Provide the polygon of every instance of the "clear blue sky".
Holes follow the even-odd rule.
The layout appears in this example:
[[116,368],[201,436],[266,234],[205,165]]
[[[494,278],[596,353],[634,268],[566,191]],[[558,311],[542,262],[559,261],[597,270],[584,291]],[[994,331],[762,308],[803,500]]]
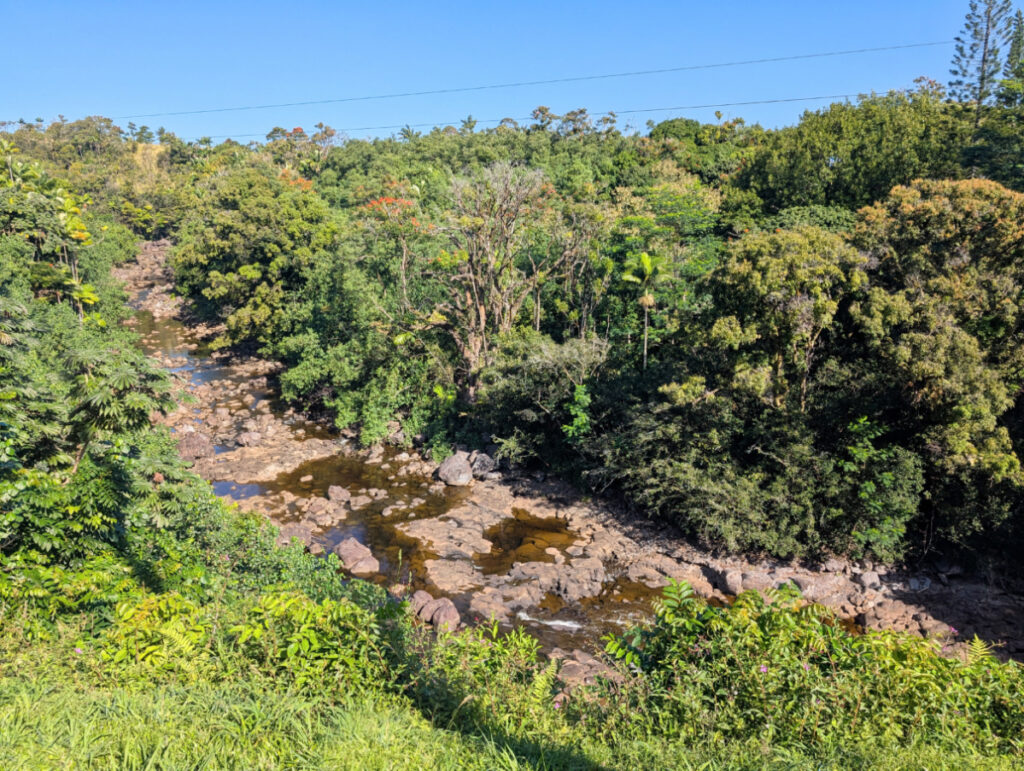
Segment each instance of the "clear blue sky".
[[[362,2],[47,2],[43,0],[3,0],[5,85],[0,94],[0,120],[107,115],[124,127],[128,115],[312,100],[589,75],[952,39],[961,27],[968,0],[655,2]],[[274,126],[307,128],[322,120],[339,129],[424,123],[451,124],[470,114],[479,119],[526,118],[538,104],[560,113],[582,106],[593,112],[852,93],[910,87],[919,75],[947,82],[952,44],[937,47],[593,81],[353,103],[133,119],[135,123],[166,127],[188,140],[204,135],[259,139]],[[775,127],[795,122],[802,111],[828,102],[721,107],[723,114]],[[680,116],[713,121],[714,108],[622,116],[620,126],[643,127],[647,120]],[[394,130],[348,130],[352,137],[394,134]]]

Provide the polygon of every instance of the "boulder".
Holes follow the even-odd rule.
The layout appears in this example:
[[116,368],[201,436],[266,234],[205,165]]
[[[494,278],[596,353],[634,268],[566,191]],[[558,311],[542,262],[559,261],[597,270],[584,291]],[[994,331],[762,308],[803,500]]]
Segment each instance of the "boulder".
[[459,452],[446,459],[440,466],[437,473],[440,480],[451,486],[466,486],[471,484],[474,477],[472,468],[465,453]]
[[215,447],[210,437],[204,433],[196,432],[192,432],[184,435],[178,442],[178,448],[179,454],[185,461],[193,461],[202,458],[210,457],[215,455]]
[[423,621],[431,624],[439,631],[454,631],[460,623],[460,616],[452,601],[447,598],[440,598],[430,600],[422,605],[417,612],[417,616]]
[[346,570],[352,573],[364,575],[379,572],[380,568],[379,562],[368,548],[353,537],[349,537],[334,547],[332,551],[338,556]]
[[859,575],[857,579],[862,586],[867,589],[875,589],[881,586],[880,575],[874,571],[865,571]]
[[731,595],[739,595],[743,590],[743,575],[741,571],[737,570],[729,570],[724,577],[724,586],[727,593]]
[[408,597],[408,611],[414,615],[418,615],[420,609],[429,602],[434,599],[431,594],[423,590],[418,590]]
[[481,452],[476,452],[470,464],[473,476],[478,479],[483,479],[497,468],[497,462],[488,454]]
[[409,598],[409,609],[411,613],[418,615],[419,610],[427,603],[432,601],[433,597],[427,592],[423,590],[418,590]]

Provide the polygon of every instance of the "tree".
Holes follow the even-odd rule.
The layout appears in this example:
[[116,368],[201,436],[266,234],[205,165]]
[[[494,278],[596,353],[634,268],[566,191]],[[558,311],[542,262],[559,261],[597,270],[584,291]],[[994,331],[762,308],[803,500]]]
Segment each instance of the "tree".
[[980,124],[983,106],[989,102],[995,93],[996,81],[1000,71],[1000,47],[1008,33],[1012,6],[1010,0],[971,0],[962,31],[956,38],[956,46],[951,72],[954,77],[949,83],[951,96],[958,101],[975,105],[974,127]]
[[561,218],[554,201],[553,191],[540,171],[524,169],[502,161],[471,178],[457,178],[451,185],[452,207],[443,230],[449,247],[436,258],[433,274],[444,296],[425,320],[429,325],[447,330],[459,351],[467,377],[467,394],[473,399],[479,369],[490,361],[493,337],[509,334],[520,317],[523,307],[540,282],[559,273],[573,253],[572,239],[559,234]]
[[731,386],[735,391],[749,393],[773,408],[783,410],[792,407],[802,413],[807,410],[808,392],[814,366],[833,328],[841,303],[866,282],[865,259],[837,235],[812,226],[789,231],[757,234],[735,241],[713,279],[718,297],[715,306],[719,315],[710,328],[710,339],[714,347],[735,352]]
[[1007,59],[1003,71],[1004,78],[999,85],[998,101],[1001,106],[1008,107],[1019,107],[1024,105],[1024,12],[1017,10],[1012,22]]
[[638,302],[643,310],[644,317],[642,369],[646,371],[648,358],[649,318],[650,311],[655,307],[656,301],[653,291],[655,286],[668,280],[671,276],[665,271],[669,261],[664,257],[643,252],[627,260],[622,277],[624,281],[638,285],[641,293]]

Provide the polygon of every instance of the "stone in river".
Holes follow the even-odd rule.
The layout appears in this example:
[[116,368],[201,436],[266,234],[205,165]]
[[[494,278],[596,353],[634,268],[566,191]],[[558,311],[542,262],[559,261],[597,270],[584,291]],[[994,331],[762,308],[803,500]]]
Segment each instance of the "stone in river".
[[355,574],[369,574],[379,572],[380,568],[379,562],[368,548],[353,537],[349,537],[335,546],[332,551],[338,556],[346,570]]
[[342,502],[347,501],[352,497],[349,491],[343,487],[336,485],[332,485],[328,487],[327,494],[328,499],[333,502]]
[[449,486],[466,486],[471,484],[473,480],[473,471],[466,453],[460,452],[447,458],[440,466],[438,470],[438,478]]

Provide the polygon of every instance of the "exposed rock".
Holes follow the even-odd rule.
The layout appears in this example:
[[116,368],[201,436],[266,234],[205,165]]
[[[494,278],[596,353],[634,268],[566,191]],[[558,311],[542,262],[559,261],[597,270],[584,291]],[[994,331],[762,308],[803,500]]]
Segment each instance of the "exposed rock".
[[353,537],[349,537],[334,547],[332,551],[338,556],[346,570],[352,573],[362,575],[380,572],[380,563],[368,548]]
[[744,591],[752,590],[762,592],[766,591],[774,587],[776,582],[767,573],[759,571],[753,571],[742,573],[742,587]]
[[737,570],[728,570],[723,577],[724,589],[729,595],[739,595],[743,590],[743,575],[741,571]]
[[437,470],[438,478],[449,486],[466,486],[472,483],[474,477],[472,468],[465,453],[460,452],[446,458]]
[[473,455],[470,465],[473,475],[478,479],[482,479],[495,470],[498,465],[491,456],[482,452],[478,452]]
[[857,578],[858,582],[865,588],[870,589],[874,589],[881,586],[880,576],[877,572],[868,570],[861,573]]
[[358,510],[373,502],[371,497],[364,495],[350,497],[349,504],[352,511]]
[[286,523],[280,526],[277,542],[282,545],[286,545],[294,538],[298,539],[308,546],[312,541],[312,536],[314,528],[313,524],[306,521],[300,522]]
[[607,576],[603,563],[595,558],[574,558],[563,565],[537,562],[517,563],[508,574],[512,580],[524,580],[534,582],[541,591],[553,593],[570,602],[600,594]]
[[800,589],[805,599],[814,602],[829,604],[828,599],[846,597],[854,588],[852,583],[843,576],[832,574],[802,574],[794,576],[793,580]]
[[199,432],[191,432],[183,435],[178,441],[178,448],[179,454],[185,461],[193,461],[198,459],[210,457],[215,455],[215,448],[211,439],[207,434]]
[[264,439],[263,435],[258,432],[252,431],[248,431],[239,435],[236,440],[239,445],[245,447],[255,446],[261,443]]
[[444,598],[433,599],[423,604],[417,612],[417,616],[422,620],[433,625],[439,631],[454,631],[458,626],[461,620],[457,609],[449,598]]
[[409,598],[409,609],[411,613],[418,614],[420,609],[427,603],[433,600],[433,598],[430,594],[423,590],[418,590]]
[[509,612],[501,592],[497,588],[488,587],[472,596],[469,606],[469,612],[475,616],[477,621],[487,622],[493,620],[504,622],[509,619]]
[[927,577],[921,576],[919,577],[914,577],[909,580],[908,585],[909,590],[913,592],[923,592],[928,590],[931,585],[931,580]]
[[442,592],[453,594],[459,594],[478,587],[484,583],[483,577],[473,564],[465,559],[434,559],[424,561],[424,569],[428,580]]

